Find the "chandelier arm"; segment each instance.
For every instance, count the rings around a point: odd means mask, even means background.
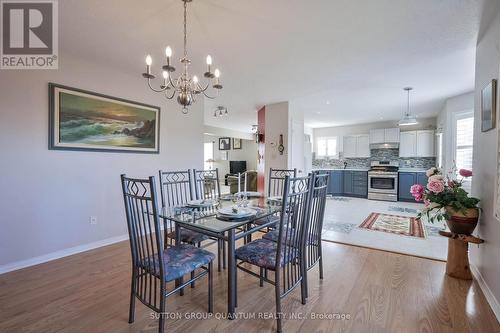
[[[156,89],[152,86],[151,81],[151,79],[149,78],[147,79],[149,88],[155,92],[163,92],[167,90],[167,86],[163,87],[165,88]]]
[[[177,90],[178,86],[175,84],[174,83],[170,75],[168,76],[169,84],[175,89],[173,90]]]
[[[208,95],[205,91],[201,91],[205,97],[209,98],[210,99],[214,99],[218,96],[213,96],[213,97]]]
[[[166,90],[165,93],[166,94],[164,94],[166,98],[170,100],[173,99],[174,95],[175,96],[176,91],[174,90],[173,89],[171,97],[170,95],[169,97]]]
[[[198,83],[197,86],[199,87],[197,87],[199,92],[204,92],[209,88],[210,84],[208,82],[205,87],[202,87],[201,84]]]

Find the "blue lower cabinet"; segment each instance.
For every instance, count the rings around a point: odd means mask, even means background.
[[[427,184],[428,178],[426,174],[427,173],[422,172],[418,172],[420,173],[417,173],[417,181],[416,183],[421,185],[425,187]]]
[[[415,201],[413,197],[410,192],[410,190],[411,186],[417,183],[417,173],[413,172],[400,172],[399,175],[399,182],[398,197],[399,201]]]
[[[343,171],[339,170],[334,170],[336,171],[331,171],[330,176],[330,181],[329,186],[330,190],[329,193],[333,195],[342,195],[343,191]]]
[[[352,195],[353,193],[353,172],[351,171],[344,171],[343,193],[345,195]]]

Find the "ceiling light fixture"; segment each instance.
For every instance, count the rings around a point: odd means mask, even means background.
[[[180,61],[183,67],[183,71],[178,78],[173,79],[172,74],[176,69],[171,65],[172,49],[168,45],[165,50],[166,60],[166,65],[162,66],[163,82],[158,89],[152,87],[151,80],[156,77],[151,73],[152,57],[148,54],[146,58],[146,72],[141,75],[147,79],[148,85],[150,89],[156,92],[163,93],[164,91],[166,99],[172,99],[177,93],[177,102],[183,107],[182,112],[186,114],[188,112],[187,107],[196,101],[196,95],[202,94],[206,97],[212,99],[216,98],[216,96],[209,96],[206,92],[210,86],[217,92],[223,87],[220,83],[220,71],[216,68],[212,74],[212,58],[209,54],[206,58],[207,70],[204,75],[208,82],[203,86],[199,83],[199,79],[196,75],[192,76],[188,73],[188,67],[191,62],[188,57],[187,50],[187,3],[193,0],[182,0],[184,3],[184,53]],[[171,93],[167,92],[172,89]]]
[[[402,88],[407,92],[407,109],[403,116],[403,117],[398,123],[399,126],[409,126],[418,124],[418,122],[415,116],[410,114],[410,91],[414,89],[411,87],[404,87],[406,88]]]

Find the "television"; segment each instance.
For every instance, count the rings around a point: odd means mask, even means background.
[[[236,174],[245,172],[247,170],[246,161],[231,161],[229,162],[230,172],[232,174]]]

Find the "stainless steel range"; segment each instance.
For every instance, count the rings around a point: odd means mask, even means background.
[[[368,199],[388,201],[398,201],[398,175],[399,161],[371,161],[371,167],[368,173]]]

